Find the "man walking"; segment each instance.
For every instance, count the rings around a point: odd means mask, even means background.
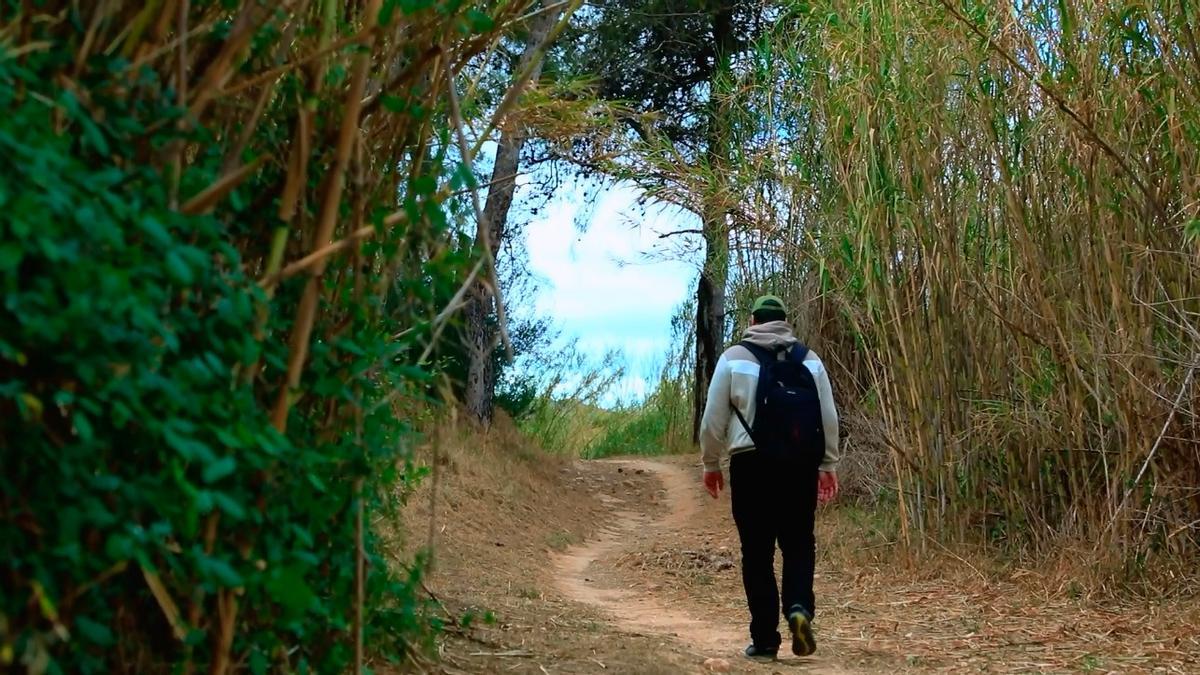
[[[733,515],[741,543],[743,582],[749,608],[751,642],[744,654],[756,660],[775,659],[781,642],[779,627],[781,608],[792,635],[792,652],[803,657],[816,651],[811,624],[815,613],[813,582],[815,558],[814,524],[816,504],[830,501],[837,495],[838,421],[829,378],[819,357],[797,341],[789,324],[783,301],[775,295],[764,295],[753,303],[749,326],[739,343],[726,350],[716,364],[699,433],[706,489],[714,499],[724,486],[720,463],[724,451],[730,452],[729,475]],[[783,556],[782,595],[775,579],[774,557],[777,543]]]

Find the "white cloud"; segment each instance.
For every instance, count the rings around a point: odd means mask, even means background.
[[[597,360],[606,352],[615,348],[626,354],[629,373],[620,386],[623,396],[644,397],[670,345],[670,319],[678,307],[694,292],[695,260],[646,260],[647,254],[661,253],[659,233],[696,227],[694,216],[664,207],[639,207],[635,190],[617,185],[601,193],[594,207],[582,214],[589,219],[583,232],[575,224],[585,205],[582,189],[568,188],[524,229],[530,269],[544,280],[534,307],[538,315],[551,316],[566,338],[578,338],[580,347]]]

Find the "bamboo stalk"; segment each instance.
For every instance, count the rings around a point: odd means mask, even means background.
[[[316,248],[323,248],[331,243],[342,192],[345,182],[345,174],[359,121],[359,115],[370,62],[370,49],[374,41],[373,37],[366,44],[367,51],[356,59],[351,84],[345,105],[341,128],[330,178],[317,225]],[[308,351],[309,340],[316,316],[320,277],[324,269],[324,258],[313,264],[312,275],[305,288],[297,312],[290,341],[286,380],[278,395],[272,416],[272,424],[281,431],[286,429],[288,412],[291,402],[291,391],[298,386]],[[371,0],[365,10],[365,29],[371,29],[376,25],[382,0]]]
[[[184,213],[195,215],[210,212],[219,201],[225,197],[239,185],[260,169],[270,157],[262,155],[234,170],[228,172],[212,184],[183,204],[180,209]]]

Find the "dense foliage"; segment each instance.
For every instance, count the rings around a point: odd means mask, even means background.
[[[419,645],[426,628],[418,617],[417,570],[396,569],[371,524],[388,515],[418,474],[408,461],[412,423],[393,401],[427,389],[438,372],[428,364],[458,292],[479,269],[462,198],[447,198],[474,183],[457,136],[455,74],[469,57],[486,49],[527,2],[494,8],[457,1],[123,2],[5,2],[0,43],[0,290],[0,643],[0,664],[41,672],[272,671],[337,672],[368,654],[396,659]]]
[[[1078,541],[1142,570],[1155,555],[1193,561],[1200,553],[1199,212],[1200,85],[1196,10],[1167,0],[1093,2],[770,2],[615,3],[587,8],[557,62],[558,88],[534,91],[528,127],[544,133],[540,150],[634,183],[697,214],[706,255],[694,306],[673,321],[677,339],[654,397],[635,415],[598,408],[622,373],[619,363],[559,348],[544,317],[487,328],[509,344],[468,340],[455,318],[468,288],[498,284],[471,162],[513,106],[523,69],[490,65],[530,18],[568,5],[456,0],[153,0],[0,0],[0,461],[0,667],[42,672],[340,671],[371,657],[400,659],[428,636],[417,593],[420,568],[398,569],[373,524],[390,516],[420,473],[409,463],[414,413],[396,403],[462,390],[472,352],[500,371],[498,399],[544,447],[603,455],[687,443],[688,387],[700,392],[721,340],[754,294],[769,289],[790,299],[802,334],[831,366],[854,457],[872,456],[872,486],[897,505],[901,535],[919,545],[933,537],[971,539],[1040,552]]]

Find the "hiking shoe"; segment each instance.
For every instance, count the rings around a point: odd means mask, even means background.
[[[807,611],[797,606],[788,614],[788,623],[792,636],[792,653],[798,656],[810,656],[816,651],[816,644],[811,624],[811,617]]]
[[[764,662],[773,661],[777,658],[778,648],[770,649],[760,648],[753,644],[749,644],[744,651],[744,655],[748,658],[757,661]]]

